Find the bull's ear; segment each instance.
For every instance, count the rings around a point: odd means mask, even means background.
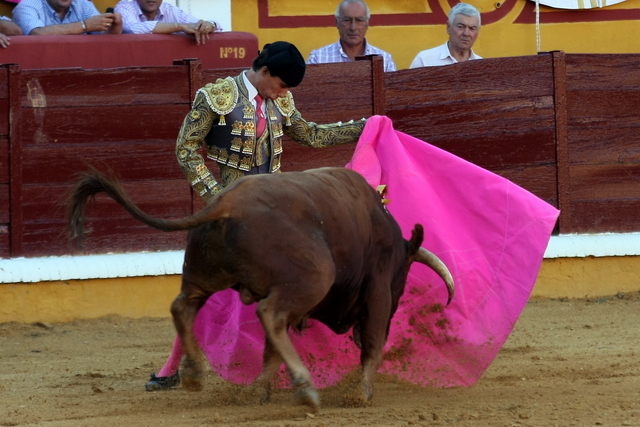
[[[422,224],[416,224],[413,229],[411,238],[408,243],[408,255],[411,257],[415,255],[418,251],[423,241],[424,237],[424,230]]]

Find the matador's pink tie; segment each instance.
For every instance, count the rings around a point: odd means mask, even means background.
[[[264,100],[258,93],[255,97],[257,104],[256,113],[258,118],[256,128],[256,138],[262,135],[265,129],[266,125],[266,117],[263,111],[263,106]]]

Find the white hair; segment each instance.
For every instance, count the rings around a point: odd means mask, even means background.
[[[458,14],[462,14],[466,16],[473,17],[478,17],[478,29],[481,25],[481,15],[477,8],[469,4],[465,3],[458,3],[451,9],[449,13],[448,18],[449,25],[453,25],[455,18]]]
[[[340,14],[341,12],[341,8],[349,4],[353,4],[356,3],[361,4],[365,7],[366,11],[366,19],[369,20],[370,16],[370,10],[367,4],[362,0],[343,0],[338,6],[335,13],[336,20],[340,20],[341,16]]]

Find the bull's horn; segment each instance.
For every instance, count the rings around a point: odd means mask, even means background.
[[[454,290],[455,290],[453,278],[449,270],[446,266],[436,255],[422,247],[421,246],[416,254],[416,261],[426,265],[435,271],[445,282],[448,290],[448,299],[447,306],[451,302],[454,295]]]

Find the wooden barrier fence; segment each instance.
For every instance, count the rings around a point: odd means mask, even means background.
[[[304,82],[293,90],[296,105],[307,120],[325,123],[385,114],[393,120],[396,129],[422,139],[515,182],[562,210],[556,232],[563,234],[640,231],[640,140],[638,106],[640,102],[640,55],[577,55],[554,52],[534,56],[488,59],[447,66],[383,73],[381,58],[368,57],[354,63],[309,65]],[[196,90],[206,82],[238,73],[240,69],[203,69],[198,60],[184,60],[168,66],[103,69],[56,69],[26,70],[14,65],[0,67],[0,258],[61,255],[73,253],[64,235],[65,213],[61,202],[78,172],[90,166],[116,171],[139,207],[158,217],[182,217],[200,208],[203,202],[193,195],[175,160],[175,138]],[[162,233],[136,222],[116,204],[100,196],[97,205],[88,209],[88,234],[86,253],[99,253],[182,249],[185,233]],[[353,145],[316,150],[285,141],[282,170],[289,171],[329,165],[342,166],[352,157]]]

